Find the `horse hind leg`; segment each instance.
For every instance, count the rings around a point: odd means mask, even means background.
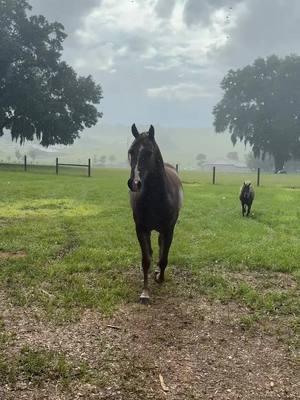
[[[158,265],[159,269],[157,270],[155,274],[155,278],[156,282],[161,283],[164,281],[164,273],[166,266],[167,268],[169,250],[172,242],[173,236],[173,228],[168,231],[163,233],[159,233],[159,260]]]
[[[247,216],[248,217],[250,215],[251,209],[252,204],[251,203],[248,205]]]

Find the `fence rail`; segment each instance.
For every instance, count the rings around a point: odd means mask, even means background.
[[[212,184],[216,184],[216,166],[213,166],[212,175]],[[260,182],[261,172],[260,168],[257,168],[257,178],[256,182],[257,186],[260,186]]]
[[[88,164],[82,164],[64,163],[60,163],[58,162],[58,158],[56,158],[56,175],[58,175],[59,170],[59,166],[63,166],[80,167],[84,167],[88,168],[88,177],[92,176],[91,175],[91,161],[89,157],[88,162]]]
[[[61,163],[58,162],[58,158],[56,156],[56,163],[55,167],[56,171],[56,175],[58,175],[58,170],[59,166],[72,167],[83,167],[88,169],[88,177],[92,176],[91,175],[91,161],[90,157],[87,164],[83,164]]]
[[[87,164],[64,163],[60,163],[58,162],[58,158],[56,158],[55,166],[56,174],[57,176],[59,171],[59,166],[76,167],[83,167],[88,169],[88,177],[92,176],[91,175],[91,159],[89,158]],[[18,166],[22,167],[22,165],[25,172],[28,170],[27,156],[25,154],[24,156],[23,163],[15,164],[6,163],[2,163],[2,165],[14,166]],[[41,167],[51,167],[51,165],[38,165]]]

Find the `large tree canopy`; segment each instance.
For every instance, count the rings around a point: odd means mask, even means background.
[[[239,140],[251,146],[255,157],[264,159],[266,154],[273,155],[275,164],[275,171],[281,170],[288,159],[300,157],[300,57],[295,55],[288,56],[282,59],[274,55],[264,59],[260,58],[256,60],[253,65],[235,71],[231,69],[222,81],[221,86],[225,93],[222,99],[215,107],[213,111],[214,117],[214,125],[217,132],[230,131],[231,139],[234,144]]]
[[[96,85],[91,76],[85,77],[79,77],[71,67],[61,60],[62,44],[66,36],[63,26],[56,22],[51,24],[42,16],[27,16],[31,8],[26,0],[0,0],[0,136],[4,134],[4,129],[9,130],[13,139],[21,143],[37,138],[44,147],[53,144],[72,144],[84,128],[93,126],[101,116],[96,107],[102,97],[102,91],[100,85]]]

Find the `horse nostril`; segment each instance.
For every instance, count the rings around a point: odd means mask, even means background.
[[[134,178],[130,178],[127,183],[127,184],[129,188],[132,192],[136,192],[140,190],[142,185],[141,181],[133,179]]]

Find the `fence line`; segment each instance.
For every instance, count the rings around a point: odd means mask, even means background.
[[[91,175],[91,161],[89,157],[88,162],[88,164],[82,164],[64,163],[60,163],[58,162],[58,158],[56,158],[56,175],[58,175],[59,170],[59,166],[65,166],[80,167],[84,167],[88,168],[88,177],[92,176]]]
[[[59,171],[59,166],[81,167],[84,167],[88,169],[88,177],[91,177],[91,159],[89,158],[87,164],[64,163],[60,163],[58,162],[58,158],[56,158],[55,166],[56,174],[57,176]],[[15,164],[3,163],[3,165],[7,165],[16,166],[16,165],[22,167],[22,164],[25,172],[28,170],[27,156],[25,154],[24,156],[23,163],[17,164],[19,163]],[[51,167],[51,165],[37,165],[35,166],[46,167]]]
[[[216,168],[214,165],[213,167],[212,180],[212,184],[215,184],[216,182]],[[259,188],[260,184],[260,179],[261,175],[260,173],[261,171],[259,167],[257,169],[257,185]]]

